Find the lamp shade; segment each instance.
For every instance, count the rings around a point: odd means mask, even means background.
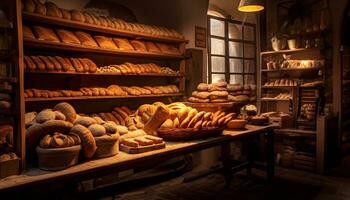
[[[264,6],[262,0],[240,0],[239,7],[238,5],[238,10],[242,12],[256,12],[260,11],[264,9]]]

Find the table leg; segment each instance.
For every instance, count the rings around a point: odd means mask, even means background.
[[[266,157],[267,161],[267,177],[269,180],[273,180],[275,173],[275,163],[274,146],[274,132],[275,131],[271,130],[267,132],[265,136],[266,136],[267,150],[266,154],[267,153]]]
[[[223,172],[223,173],[225,180],[225,184],[227,188],[229,188],[231,184],[232,178],[231,168],[230,155],[230,143],[225,143],[221,145],[221,159],[224,167]]]

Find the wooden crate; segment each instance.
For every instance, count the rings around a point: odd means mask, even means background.
[[[289,128],[293,127],[293,118],[290,116],[285,116],[275,117],[271,116],[270,118],[269,116],[269,122],[270,124],[274,123],[272,124],[276,124],[281,128]]]
[[[0,162],[0,179],[4,178],[8,176],[14,175],[18,175],[19,173],[19,171],[20,159],[11,159],[13,160],[9,160]]]

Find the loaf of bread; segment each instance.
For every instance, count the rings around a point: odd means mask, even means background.
[[[41,15],[46,15],[46,9],[45,5],[38,0],[36,0],[34,1],[35,5],[35,9],[34,12]]]
[[[178,49],[172,45],[163,43],[156,43],[156,44],[162,52],[162,53],[169,54],[176,54],[176,55],[180,54],[180,53],[179,49]]]
[[[113,42],[112,38],[110,38],[102,36],[94,36],[95,39],[101,48],[112,49],[118,49],[118,48],[114,42]]]
[[[122,38],[113,38],[113,40],[120,50],[130,51],[134,51],[134,47],[130,44],[129,40]]]
[[[145,43],[141,41],[137,40],[130,40],[131,45],[133,46],[135,51],[144,52],[146,52],[147,51]]]
[[[72,10],[70,11],[71,17],[72,20],[82,22],[82,23],[85,22],[85,17],[83,13],[77,10]]]
[[[70,31],[62,29],[58,29],[56,30],[58,37],[59,35],[60,40],[64,43],[75,44],[81,44],[79,39]]]
[[[161,51],[153,42],[147,41],[145,43],[147,51],[149,52],[156,53],[161,53]]]
[[[85,18],[85,23],[92,24],[94,24],[94,21],[92,17],[89,13],[85,12],[83,12],[83,14]]]
[[[46,68],[46,67],[43,61],[37,56],[30,56],[31,60],[33,60],[34,64],[35,62],[36,69],[41,70],[45,70]]]
[[[63,16],[63,15],[60,8],[58,7],[57,6],[57,5],[52,2],[47,2],[45,3],[46,9],[46,15],[49,16],[62,18]]]
[[[87,128],[83,126],[78,124],[78,125],[73,126],[70,131],[71,134],[75,134],[79,136],[81,140],[82,146],[82,151],[85,158],[92,158],[95,153],[95,152],[97,149],[96,142],[90,130]]]
[[[67,121],[71,122],[72,124],[76,119],[77,115],[75,110],[73,106],[68,103],[64,102],[58,104],[52,109],[55,111],[59,111],[65,115]]]
[[[37,39],[42,40],[44,40],[54,42],[60,42],[60,41],[52,29],[47,28],[40,26],[36,26],[36,25],[32,27],[34,31],[34,33]]]
[[[91,37],[91,35],[85,32],[81,31],[76,31],[75,34],[79,40],[82,45],[94,47],[98,47],[98,45],[95,40]]]
[[[42,56],[38,56],[43,62],[45,65],[45,69],[48,70],[54,70],[55,68],[54,63],[51,62],[49,58],[48,60],[48,57]]]
[[[35,9],[35,5],[34,0],[27,0],[25,1],[24,2],[24,11],[26,11],[32,13],[33,13]]]
[[[35,70],[37,69],[36,65],[32,59],[28,56],[24,56],[24,62],[26,65],[28,70]]]
[[[23,36],[24,38],[35,39],[35,37],[31,29],[29,29],[31,28],[25,25],[24,24],[22,30],[23,28]]]
[[[169,110],[167,107],[163,106],[158,106],[154,114],[150,119],[145,125],[144,130],[145,132],[151,135],[155,134],[154,133],[158,128],[169,116],[170,115]]]
[[[54,69],[58,71],[62,70],[62,67],[60,63],[55,57],[51,56],[47,56],[47,57],[54,65]]]
[[[64,9],[61,9],[62,14],[62,18],[69,20],[71,20],[71,14],[68,10]]]

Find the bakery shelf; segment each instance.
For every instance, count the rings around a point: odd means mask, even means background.
[[[289,88],[295,88],[298,86],[262,86],[262,88],[270,89],[274,89]]]
[[[89,47],[81,45],[63,43],[53,42],[41,40],[24,38],[23,40],[24,42],[24,46],[27,48],[39,48],[47,51],[48,50],[52,50],[68,52],[91,53],[110,55],[124,56],[141,57],[145,58],[168,59],[182,59],[186,58],[182,55],[164,54],[159,54],[147,52],[142,52],[132,51],[134,52],[127,51],[115,50],[105,49],[97,47]]]
[[[173,94],[167,94],[149,95],[144,95],[134,96],[130,95],[126,96],[90,96],[72,97],[64,97],[46,98],[26,98],[25,101],[28,102],[33,102],[52,101],[64,101],[83,100],[92,100],[115,99],[125,99],[144,98],[151,98],[166,97],[183,96],[183,94],[181,93],[175,93]]]
[[[99,76],[132,76],[141,77],[145,76],[156,77],[184,77],[184,75],[176,74],[160,74],[156,73],[140,74],[127,74],[109,73],[99,73],[101,72],[93,73],[85,73],[73,72],[55,71],[25,71],[26,74],[43,74],[62,75],[74,75]]]
[[[299,71],[297,72],[301,71],[303,72],[306,71],[306,72],[309,71],[319,70],[321,68],[319,67],[311,67],[309,68],[294,68],[278,69],[269,70],[267,69],[262,69],[261,72],[273,72],[288,71]]]
[[[83,23],[76,21],[70,20],[54,17],[41,15],[39,14],[26,12],[24,11],[22,15],[24,20],[35,22],[44,23],[52,25],[56,25],[73,28],[101,33],[109,34],[117,36],[121,36],[130,38],[157,41],[175,43],[187,43],[188,41],[184,39],[164,37],[162,36],[155,36],[144,33],[139,33],[131,31],[125,30],[118,30],[113,28],[97,26],[91,24]]]
[[[288,102],[292,99],[282,99],[268,98],[262,98],[259,100],[264,101],[269,101],[284,102]]]
[[[309,51],[320,51],[323,49],[319,48],[298,48],[300,49],[289,50],[291,49],[286,50],[272,51],[261,52],[261,55],[270,55],[277,54],[292,53],[302,52]]]

